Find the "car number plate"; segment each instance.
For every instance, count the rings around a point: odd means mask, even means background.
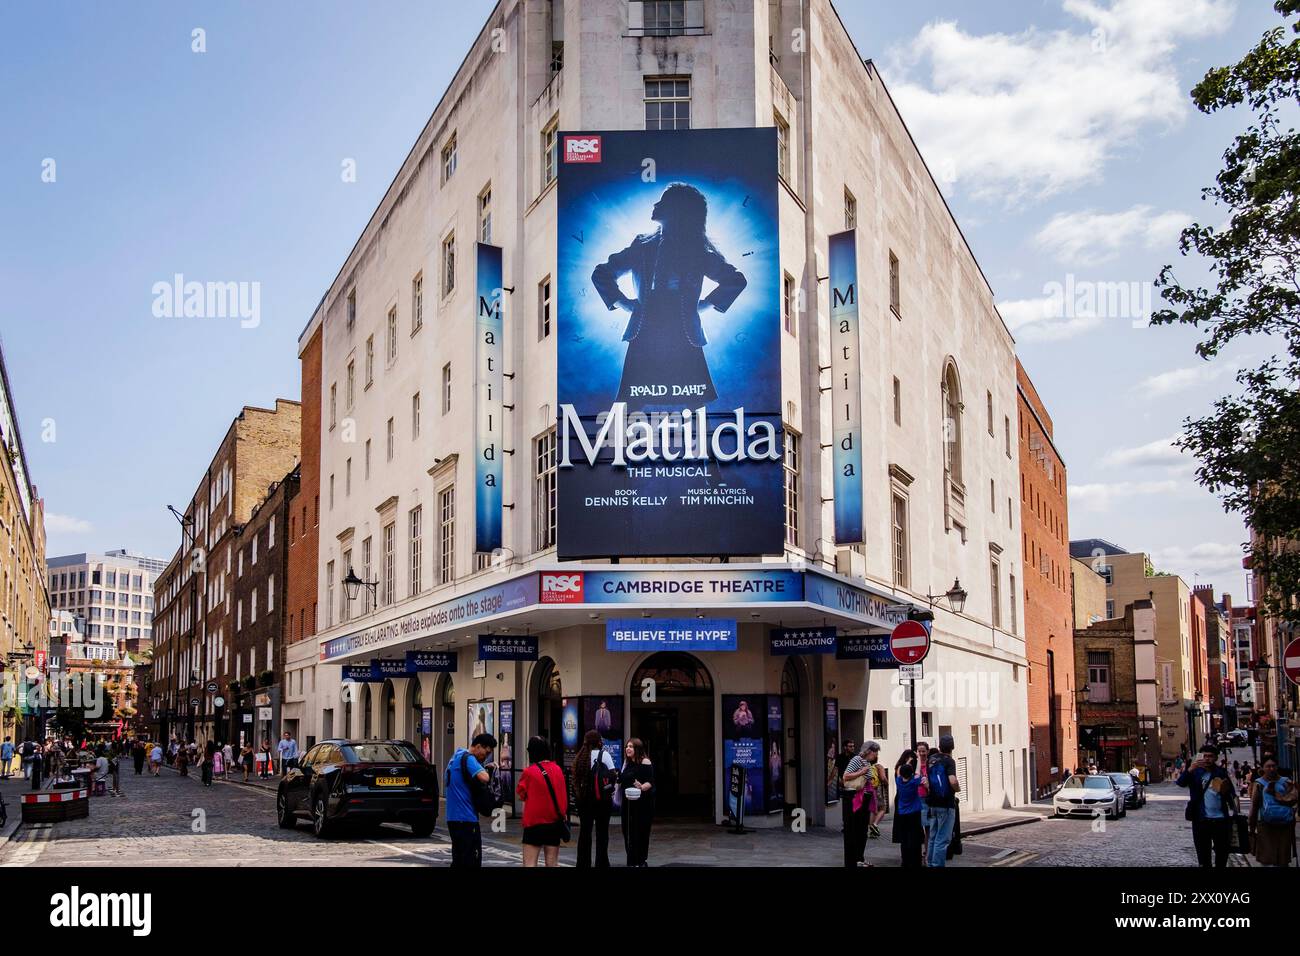
[[[382,787],[386,786],[390,787],[397,786],[409,786],[410,777],[400,777],[388,776],[386,777],[380,777],[376,778],[376,785]]]

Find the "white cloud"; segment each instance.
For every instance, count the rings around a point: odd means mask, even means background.
[[[1135,447],[1114,449],[1103,457],[1101,464],[1112,467],[1186,467],[1194,463],[1190,457],[1174,446],[1173,442],[1180,436],[1172,436]]]
[[[1191,106],[1174,57],[1179,42],[1224,32],[1233,18],[1234,0],[1114,0],[1107,6],[1096,0],[1063,0],[1062,9],[1077,21],[1068,29],[979,34],[967,33],[954,21],[931,22],[906,47],[891,51],[889,71],[902,79],[890,85],[910,128],[940,181],[959,185],[975,197],[1012,202],[1045,197],[1098,179],[1108,159],[1156,129],[1177,127],[1190,113]]]
[[[1145,394],[1149,397],[1162,397],[1211,383],[1229,374],[1234,374],[1242,367],[1240,363],[1230,362],[1210,363],[1206,362],[1196,366],[1174,369],[1145,378],[1134,387],[1134,391]]]
[[[1085,211],[1057,214],[1035,236],[1036,244],[1060,260],[1073,266],[1095,265],[1113,259],[1134,246],[1150,249],[1173,248],[1182,229],[1192,221],[1189,215],[1179,212],[1155,212],[1149,205],[1136,205],[1122,212],[1104,213]]]
[[[998,302],[997,307],[1008,327],[1018,338],[1027,341],[1057,341],[1074,337],[1099,326],[1103,320],[1096,313],[1067,315],[1061,296],[1043,296],[1045,297]]]
[[[89,533],[94,529],[89,521],[72,516],[46,512],[44,516],[45,520],[46,533],[79,534]]]
[[[1137,481],[1125,481],[1070,485],[1068,491],[1070,505],[1093,511],[1108,511],[1116,499],[1138,496],[1165,495],[1177,492],[1180,486],[1175,480]]]
[[[1189,548],[1180,546],[1169,546],[1152,550],[1150,554],[1153,565],[1157,570],[1177,573],[1190,585],[1195,583],[1216,585],[1216,594],[1226,590],[1230,593],[1244,574],[1241,563],[1243,554],[1242,545],[1217,542],[1203,542]]]

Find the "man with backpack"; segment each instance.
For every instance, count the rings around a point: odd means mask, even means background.
[[[497,802],[489,789],[492,777],[483,764],[496,748],[498,741],[489,733],[480,733],[471,740],[470,748],[458,748],[447,765],[445,782],[447,827],[452,843],[452,867],[482,867],[482,841],[478,815],[490,815]]]
[[[927,866],[932,867],[945,867],[948,848],[952,840],[956,816],[957,794],[960,790],[955,762],[952,757],[954,738],[946,733],[939,739],[939,753],[931,755],[926,773],[927,795],[925,799],[929,810],[930,823]]]

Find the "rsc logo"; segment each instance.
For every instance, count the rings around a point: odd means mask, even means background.
[[[564,136],[564,163],[601,163],[601,138],[598,134],[594,136]]]

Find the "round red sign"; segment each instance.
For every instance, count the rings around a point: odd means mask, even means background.
[[[1285,647],[1282,657],[1283,669],[1288,679],[1293,683],[1300,686],[1300,638],[1295,638]]]
[[[915,664],[921,662],[927,656],[930,644],[930,633],[920,621],[908,620],[897,625],[891,633],[890,644],[891,653],[901,664]]]

